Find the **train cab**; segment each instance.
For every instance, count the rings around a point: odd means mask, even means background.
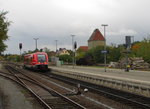
[[[36,69],[48,69],[48,57],[47,53],[43,52],[37,52],[35,53],[24,55],[24,66],[25,68]]]

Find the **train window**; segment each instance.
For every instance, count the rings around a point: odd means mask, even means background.
[[[39,54],[38,57],[38,62],[46,62],[46,56],[42,54]]]

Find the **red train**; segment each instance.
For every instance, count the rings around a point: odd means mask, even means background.
[[[48,57],[47,53],[43,52],[35,52],[37,53],[28,54],[24,55],[24,67],[27,68],[37,70],[48,70]]]

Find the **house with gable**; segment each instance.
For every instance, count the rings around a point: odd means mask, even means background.
[[[58,52],[57,50],[57,55],[70,55],[70,54],[66,48],[59,48]]]
[[[88,46],[80,46],[78,49],[78,51],[85,52],[89,51],[88,50]]]

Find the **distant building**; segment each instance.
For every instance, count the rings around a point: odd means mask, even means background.
[[[80,46],[77,51],[86,52],[88,51],[88,46]]]
[[[48,53],[49,57],[57,55],[56,54],[56,52],[52,51],[51,51],[49,52]]]
[[[58,52],[57,50],[57,55],[70,55],[70,53],[68,52],[69,51],[65,49],[67,48],[60,48]]]
[[[104,46],[105,39],[99,30],[100,29],[95,29],[88,41],[88,49],[89,49],[93,48],[97,46]]]

